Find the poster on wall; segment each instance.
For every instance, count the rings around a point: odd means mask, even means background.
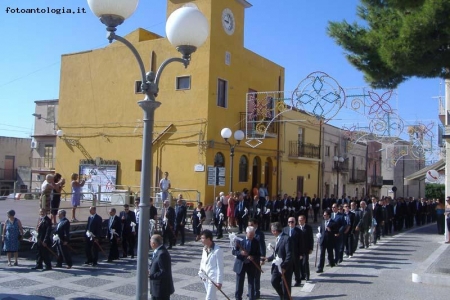
[[[102,165],[98,166],[94,165],[80,165],[80,169],[79,172],[80,176],[80,180],[85,180],[85,184],[82,188],[83,198],[81,199],[88,200],[93,200],[93,194],[97,194],[100,189],[101,195],[100,201],[105,201],[110,202],[111,200],[112,193],[115,189],[117,176],[117,165]]]

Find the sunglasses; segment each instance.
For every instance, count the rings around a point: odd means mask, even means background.
[[[288,221],[288,223],[296,223],[293,221]]]

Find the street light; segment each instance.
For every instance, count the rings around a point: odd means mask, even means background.
[[[221,136],[230,147],[230,159],[231,163],[230,172],[230,192],[234,191],[233,190],[233,169],[234,151],[236,146],[240,144],[240,142],[244,139],[245,135],[243,131],[242,130],[238,130],[234,132],[234,138],[237,142],[235,144],[231,144],[228,140],[232,135],[232,133],[231,129],[227,128],[223,128],[221,131]]]
[[[169,17],[166,24],[166,34],[170,43],[182,54],[182,58],[175,57],[167,59],[161,64],[156,73],[152,72],[145,72],[144,63],[136,48],[127,40],[115,34],[116,27],[123,23],[125,19],[132,15],[137,7],[139,0],[87,0],[88,4],[93,13],[100,18],[101,22],[106,25],[108,33],[107,37],[110,43],[114,40],[121,42],[132,51],[139,65],[142,81],[142,91],[145,95],[145,99],[137,103],[144,111],[144,118],[142,156],[142,162],[140,202],[140,223],[138,235],[137,272],[137,286],[136,299],[148,299],[148,261],[149,243],[148,236],[149,228],[150,186],[152,182],[152,140],[154,121],[154,111],[162,104],[156,100],[161,73],[169,63],[178,62],[187,67],[190,62],[191,54],[207,40],[209,30],[207,19],[194,4],[186,5],[174,11]]]
[[[34,113],[31,115],[35,117],[39,120],[43,119],[44,120],[48,122],[53,123],[53,130],[56,130],[55,126],[56,128],[56,126],[54,117],[53,119],[46,118],[41,116],[43,115],[35,113]]]
[[[334,156],[333,158],[335,166],[335,168],[337,172],[337,189],[336,193],[337,193],[336,197],[338,197],[337,199],[339,199],[339,180],[341,169],[342,171],[342,163],[346,160],[342,157]]]

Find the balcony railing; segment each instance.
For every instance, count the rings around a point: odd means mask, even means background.
[[[369,176],[368,179],[368,183],[372,186],[381,187],[383,184],[383,177],[381,176]]]
[[[55,159],[53,158],[32,158],[32,169],[50,170],[55,168]]]
[[[308,143],[303,143],[296,141],[289,141],[289,157],[304,157],[311,158],[320,159],[320,146]]]
[[[8,180],[15,181],[17,176],[17,171],[14,169],[0,169],[0,180]]]
[[[361,182],[366,182],[367,177],[366,175],[366,171],[364,170],[352,170],[350,178],[350,182],[356,183]]]
[[[349,167],[347,159],[345,162],[339,163],[337,166],[335,161],[333,164],[332,170],[338,172],[349,172]]]
[[[247,112],[240,112],[240,124],[240,130],[244,131],[246,135],[246,137],[262,137],[262,132],[260,132],[266,128],[260,127],[259,127],[257,132],[256,128],[259,123],[258,121],[252,121],[251,116],[252,115],[245,113]],[[266,131],[267,136],[272,137],[274,136],[272,135],[277,133],[277,124],[273,122],[269,126]]]

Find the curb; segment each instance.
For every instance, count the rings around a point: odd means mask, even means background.
[[[436,261],[443,252],[447,249],[448,245],[444,243],[427,258],[412,274],[412,282],[417,283],[423,283],[432,285],[445,286],[450,287],[450,276],[446,276],[441,274],[431,274],[426,272],[431,265]]]

